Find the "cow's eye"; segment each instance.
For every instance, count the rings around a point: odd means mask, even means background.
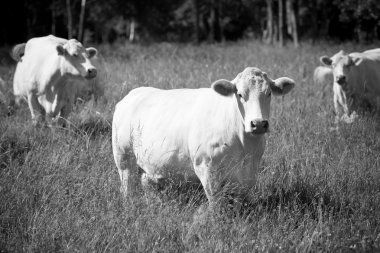
[[[78,57],[78,54],[73,54],[74,57]]]
[[[238,94],[238,95],[241,100],[242,101],[246,101],[246,100],[243,94],[239,93]]]
[[[269,91],[267,95],[269,98],[271,95],[271,91]]]

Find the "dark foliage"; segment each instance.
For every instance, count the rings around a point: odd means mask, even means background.
[[[221,0],[213,2],[209,0],[162,0],[158,1],[148,0],[127,0],[93,1],[87,0],[84,21],[84,41],[100,43],[129,39],[144,41],[179,41],[186,42],[198,40],[210,40],[213,31],[212,27],[217,21],[220,25],[222,40],[234,40],[246,37],[260,38],[265,30],[267,4],[265,0]],[[305,1],[295,0],[295,7],[299,32],[301,39],[322,39],[372,41],[379,39],[379,31],[380,3],[376,0],[365,0],[333,1],[321,0]],[[43,0],[39,1],[23,0],[15,0],[13,1],[3,1],[0,11],[0,45],[12,45],[16,43],[25,42],[28,38],[50,34],[54,34],[61,37],[68,37],[68,25],[67,2],[70,2],[70,7],[72,19],[72,32],[74,37],[78,37],[81,5],[81,0]],[[218,17],[216,22],[212,17],[212,3],[218,4]],[[195,28],[195,2],[198,6],[199,28]],[[130,37],[133,22],[135,29],[135,37]],[[274,0],[276,12],[277,0]]]

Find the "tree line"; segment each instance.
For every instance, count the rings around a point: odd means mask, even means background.
[[[380,23],[380,1],[375,0],[224,0],[64,0],[14,0],[1,2],[0,19],[0,45],[22,42],[32,37],[53,34],[62,37],[70,38],[74,37],[82,41],[98,43],[111,43],[115,41],[146,41],[215,42],[245,38],[261,39],[267,43],[275,43],[281,45],[292,43],[297,47],[299,40],[354,40],[360,42],[378,40]]]

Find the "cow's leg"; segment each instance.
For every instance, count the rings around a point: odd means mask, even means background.
[[[146,192],[157,192],[159,189],[159,180],[151,176],[145,172],[143,172],[141,176],[141,181],[142,187],[145,193]]]
[[[130,197],[136,194],[136,193],[140,188],[141,182],[139,178],[138,167],[136,164],[135,159],[133,155],[128,155],[124,153],[114,152],[114,157],[116,165],[117,166],[121,182],[121,189],[120,187],[121,192],[124,196],[125,197]]]
[[[358,106],[357,107],[361,109],[365,112],[366,111],[370,112],[373,111],[374,108],[371,102],[371,99],[370,98],[366,96],[361,96],[363,97],[357,98],[358,101],[357,102]]]
[[[343,112],[345,113],[341,117],[340,119],[346,123],[349,124],[353,123],[358,116],[358,115],[355,110],[358,105],[358,98],[354,96],[347,96],[344,104],[342,104]]]
[[[137,192],[137,188],[141,182],[138,177],[139,175],[138,171],[139,169],[136,162],[136,157],[130,149],[124,145],[120,145],[118,133],[116,124],[114,119],[112,126],[112,149],[116,166],[117,166],[121,182],[121,186],[120,189],[122,194],[126,197],[131,197],[136,190]]]
[[[209,211],[216,211],[219,207],[221,203],[221,196],[219,196],[221,192],[221,182],[222,180],[218,172],[217,168],[212,165],[211,159],[207,157],[208,158],[200,158],[195,161],[193,165],[195,172],[197,176],[200,180],[207,197],[209,205]]]
[[[343,111],[343,107],[341,105],[340,101],[341,99],[338,94],[334,93],[334,103],[335,115],[336,113],[335,118],[335,124],[338,124],[341,118],[344,113]]]
[[[57,123],[59,126],[66,127],[68,125],[69,125],[68,117],[72,110],[72,105],[71,103],[67,103],[61,110],[59,114],[58,121],[57,119]]]
[[[29,93],[27,97],[28,99],[28,104],[31,114],[33,125],[35,126],[40,122],[44,122],[45,120],[45,111],[38,101],[37,96],[35,93]]]
[[[186,237],[186,240],[189,240],[194,237],[198,238],[202,238],[204,236],[199,232],[203,230],[200,228],[209,226],[209,222],[215,222],[214,218],[218,216],[217,214],[220,210],[222,199],[220,195],[221,191],[221,183],[216,172],[216,168],[212,168],[211,162],[208,162],[207,159],[203,159],[203,162],[198,159],[193,163],[195,173],[200,180],[208,200],[208,204],[204,204],[199,207],[196,211],[193,216],[193,221]]]

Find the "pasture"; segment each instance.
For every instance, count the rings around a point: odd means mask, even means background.
[[[96,103],[79,103],[69,118],[73,125],[67,129],[37,129],[32,126],[28,107],[23,105],[13,116],[0,118],[0,252],[86,252],[255,252],[376,251],[380,250],[380,120],[378,112],[366,112],[352,125],[342,125],[339,131],[330,131],[334,121],[332,86],[320,87],[313,84],[313,72],[322,54],[332,55],[343,47],[347,51],[374,48],[370,45],[333,45],[325,43],[313,45],[305,43],[298,50],[291,47],[275,48],[252,40],[232,44],[198,45],[171,44],[98,46],[100,80],[105,86],[105,95]],[[270,123],[271,127],[256,187],[252,193],[254,201],[243,211],[231,216],[221,216],[200,227],[192,227],[193,212],[206,200],[202,191],[191,189],[179,191],[174,183],[158,197],[149,193],[126,202],[119,191],[120,182],[111,151],[111,123],[114,105],[132,89],[139,86],[152,86],[167,89],[209,87],[213,81],[223,78],[231,80],[247,66],[259,67],[272,78],[287,76],[295,80],[296,86],[289,95],[272,99]],[[3,68],[6,80],[10,81],[13,67]],[[190,231],[198,236],[187,237]]]

